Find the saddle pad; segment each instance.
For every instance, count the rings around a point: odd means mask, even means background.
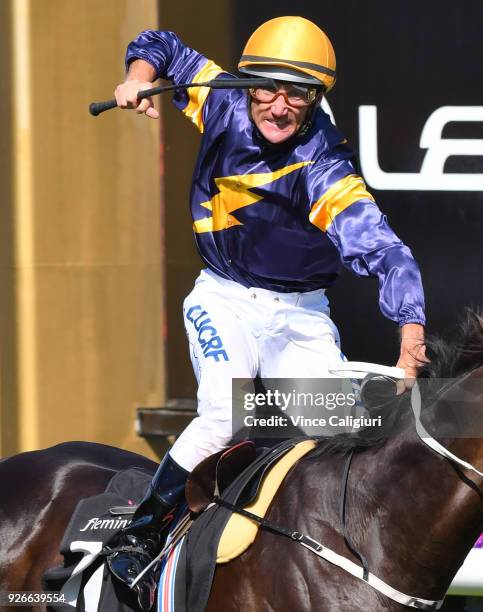
[[[306,440],[299,443],[276,463],[265,476],[255,500],[244,508],[257,516],[264,517],[268,508],[286,475],[296,462],[316,446],[315,440]],[[253,542],[257,534],[259,524],[240,514],[233,513],[227,523],[219,541],[216,560],[218,564],[225,563],[235,558],[244,552]]]

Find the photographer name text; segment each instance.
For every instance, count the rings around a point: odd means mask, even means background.
[[[280,415],[272,415],[268,417],[258,417],[254,415],[248,415],[244,417],[244,425],[247,427],[286,427],[290,425],[297,427],[340,427],[356,429],[367,427],[382,427],[382,421],[381,416],[375,417],[356,417],[349,415],[342,417],[335,415],[328,417],[307,417],[300,415],[290,415],[286,416]]]

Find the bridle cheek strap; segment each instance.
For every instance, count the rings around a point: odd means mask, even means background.
[[[461,459],[449,451],[429,434],[421,423],[421,407],[422,403],[420,390],[416,378],[411,391],[411,406],[415,419],[415,425],[417,433],[423,443],[438,454],[475,473],[479,476],[483,478],[483,473],[469,463]],[[403,368],[390,367],[372,363],[347,361],[329,368],[330,372],[338,376],[345,376],[349,378],[361,379],[365,378],[367,374],[378,374],[382,376],[387,376],[396,379],[402,379],[406,376]]]
[[[480,471],[471,464],[461,459],[452,453],[431,436],[425,429],[420,420],[421,410],[421,395],[418,383],[415,380],[411,393],[411,405],[415,418],[415,424],[417,433],[423,443],[440,455],[461,466],[468,470],[472,471],[481,477],[483,477],[483,472]]]

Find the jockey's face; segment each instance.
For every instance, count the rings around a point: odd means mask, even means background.
[[[308,113],[311,106],[307,105],[301,106],[295,106],[290,103],[291,84],[280,84],[277,94],[271,101],[265,102],[260,99],[262,97],[255,94],[251,91],[251,114],[254,122],[258,129],[266,140],[274,144],[282,143],[295,135],[305,122]]]

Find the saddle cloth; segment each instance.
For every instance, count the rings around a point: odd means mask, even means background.
[[[44,590],[59,591],[64,597],[65,604],[61,610],[75,610],[83,612],[138,612],[137,600],[128,589],[120,589],[104,565],[104,559],[100,554],[104,544],[120,529],[129,524],[132,514],[121,509],[130,506],[133,510],[143,497],[146,489],[152,478],[152,474],[136,468],[118,472],[111,480],[104,493],[80,501],[77,506],[69,522],[60,544],[60,551],[64,560],[63,565],[48,569],[41,578]]]

